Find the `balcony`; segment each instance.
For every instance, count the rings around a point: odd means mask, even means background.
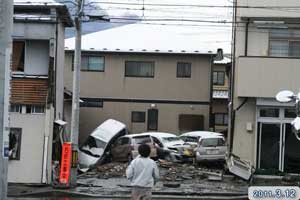
[[[300,17],[300,13],[298,12],[291,11],[291,8],[298,7],[300,6],[300,1],[298,0],[280,0],[282,1],[276,0],[277,1],[271,0],[250,0],[252,1],[246,0],[239,0],[238,2],[238,6],[240,6],[251,7],[249,8],[240,8],[238,11],[238,16],[248,18],[248,17],[267,18],[281,18],[279,17],[288,18],[298,18]],[[256,7],[255,8],[251,8],[252,7]]]
[[[10,100],[11,104],[15,104],[36,105],[44,105],[46,102],[47,95],[48,89],[48,79],[44,79],[24,78],[13,78],[11,81],[11,98]]]
[[[237,62],[235,75],[236,77],[235,88],[236,86],[236,95],[239,97],[255,97],[270,98],[274,98],[277,93],[281,90],[286,89],[298,92],[300,87],[300,58],[259,57],[239,57],[236,62]]]

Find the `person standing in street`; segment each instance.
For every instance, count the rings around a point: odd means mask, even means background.
[[[157,166],[155,162],[149,157],[151,150],[149,145],[145,144],[141,144],[138,148],[138,151],[140,155],[133,160],[132,160],[130,164],[126,170],[126,175],[128,179],[131,183],[132,189],[132,200],[151,200],[152,198],[152,189],[156,182],[159,178],[159,171]]]

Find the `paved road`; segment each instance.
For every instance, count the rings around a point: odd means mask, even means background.
[[[221,197],[209,196],[195,197],[188,196],[184,197],[180,196],[181,197],[171,196],[155,196],[154,195],[153,200],[190,200],[188,199],[199,200],[246,200],[249,199],[245,196],[233,197]],[[88,200],[119,200],[130,199],[129,195],[125,197],[119,198],[104,198],[106,197],[100,198],[82,198],[68,197],[50,198],[8,198],[8,200],[83,200],[81,199]]]

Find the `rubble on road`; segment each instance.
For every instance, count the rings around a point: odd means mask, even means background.
[[[198,167],[190,164],[184,164],[174,163],[164,160],[158,160],[158,164],[161,168],[160,172],[162,176],[161,176],[162,181],[170,182],[179,181],[185,180],[200,179],[208,178],[208,180],[215,181],[222,181],[223,177],[223,170],[221,169],[210,169],[202,167]]]
[[[98,177],[99,178],[103,178],[120,177],[125,177],[125,175],[126,169],[128,165],[127,163],[111,162],[113,163],[108,163],[103,165],[99,165],[96,169]]]
[[[83,178],[94,177],[100,179],[107,179],[117,177],[125,177],[125,172],[128,165],[127,163],[115,162],[111,162],[113,163],[109,163],[97,166],[96,168],[88,172],[79,175],[79,177],[85,177]]]

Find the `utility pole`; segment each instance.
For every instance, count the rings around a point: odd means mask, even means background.
[[[9,0],[0,0],[0,155],[0,199],[5,200],[7,197],[7,176],[9,145],[9,140],[8,133],[9,135],[8,118],[9,94],[9,84],[10,79],[9,75],[11,54],[12,48],[12,40],[13,16],[13,1]]]
[[[80,81],[81,59],[81,38],[82,20],[84,4],[84,0],[77,0],[77,10],[75,18],[75,23],[76,35],[75,44],[74,61],[73,84],[72,107],[71,131],[72,153],[72,158],[71,160],[76,163],[77,163],[78,157],[78,146],[79,126],[80,98]],[[76,187],[77,175],[77,164],[72,163],[71,168],[70,186],[72,187]]]

